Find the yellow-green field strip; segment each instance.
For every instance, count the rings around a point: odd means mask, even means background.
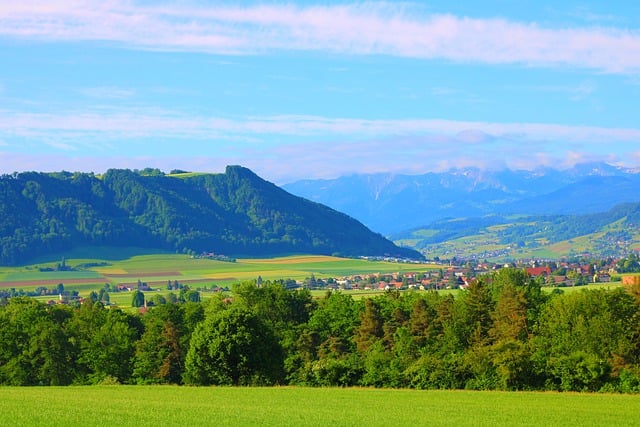
[[[240,259],[235,262],[228,262],[206,259],[191,258],[185,255],[156,254],[136,256],[127,259],[107,262],[100,260],[80,260],[66,259],[67,265],[72,266],[92,262],[99,265],[78,271],[39,271],[36,265],[19,268],[0,268],[0,287],[13,287],[34,288],[40,286],[55,286],[60,282],[71,289],[75,286],[83,288],[87,285],[120,284],[130,284],[139,281],[146,282],[153,286],[165,285],[169,280],[187,284],[216,285],[227,285],[235,282],[256,279],[259,275],[265,280],[288,279],[301,280],[312,275],[319,277],[337,277],[361,274],[407,272],[420,272],[440,268],[433,264],[407,264],[356,259],[348,259],[324,256],[298,256],[264,259]]]

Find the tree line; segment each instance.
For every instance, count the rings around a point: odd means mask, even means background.
[[[433,389],[600,391],[636,393],[640,391],[640,287],[545,293],[523,270],[506,268],[473,281],[468,288],[454,296],[440,292],[391,292],[358,300],[343,292],[328,292],[321,298],[313,298],[308,290],[286,290],[281,281],[247,282],[234,285],[231,293],[221,293],[206,301],[156,305],[143,314],[125,312],[88,299],[78,307],[48,306],[28,298],[11,298],[0,305],[0,385],[55,385],[112,383],[147,384],[357,386]]]

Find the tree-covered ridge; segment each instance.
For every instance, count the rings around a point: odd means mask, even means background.
[[[153,384],[243,385],[365,386],[428,389],[472,389],[640,392],[640,291],[638,287],[548,293],[523,270],[505,268],[472,282],[467,289],[456,296],[434,292],[390,292],[379,296],[356,300],[344,293],[332,292],[314,300],[308,290],[287,291],[283,281],[235,284],[230,295],[222,293],[204,302],[165,303],[152,307],[140,315],[109,308],[89,297],[78,306],[46,305],[27,298],[11,298],[0,303],[0,385],[53,385],[106,383]]]
[[[144,173],[128,170],[109,170],[101,177],[85,173],[23,173],[1,176],[0,184],[0,264],[7,265],[21,263],[38,256],[59,252],[78,246],[104,245],[145,247],[190,253],[213,252],[231,255],[274,255],[294,253],[358,255],[383,255],[421,257],[417,252],[397,247],[380,235],[372,232],[352,218],[319,204],[294,196],[263,180],[247,169],[237,166],[229,166],[224,174],[203,174],[167,176],[161,173]]]

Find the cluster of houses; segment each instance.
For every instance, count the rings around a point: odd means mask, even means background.
[[[596,282],[611,282],[615,264],[612,260],[610,264],[606,263],[598,265],[586,263],[568,262],[551,262],[541,265],[534,262],[527,264],[496,264],[490,263],[462,264],[458,265],[452,264],[443,265],[441,269],[423,272],[374,273],[374,274],[357,275],[326,279],[313,278],[297,284],[300,286],[310,288],[323,288],[337,290],[395,290],[410,289],[431,290],[454,289],[465,289],[474,278],[488,274],[501,268],[509,267],[522,268],[533,278],[539,281],[541,285],[555,287],[578,286]]]
[[[308,278],[303,281],[287,280],[283,283],[288,288],[325,289],[334,290],[365,290],[380,291],[414,289],[425,290],[466,289],[475,278],[490,274],[502,268],[519,268],[525,270],[527,274],[543,286],[556,287],[579,286],[591,283],[603,283],[621,279],[623,284],[640,286],[640,275],[616,275],[617,260],[611,259],[586,262],[572,261],[549,261],[543,262],[534,260],[527,262],[504,264],[463,260],[451,260],[446,263],[437,263],[441,268],[418,272],[405,271],[393,273],[381,273],[363,274],[331,278]],[[116,285],[105,285],[103,292],[152,291],[150,284],[138,280],[137,282],[123,283]],[[82,303],[83,298],[78,295],[77,291],[71,292],[64,290],[61,283],[58,289],[53,289],[58,295],[58,300],[50,300],[48,304],[59,304]],[[168,281],[166,289],[170,290],[188,288],[182,283]],[[229,289],[216,287],[206,288],[197,290],[218,292]],[[397,259],[392,262],[402,262]],[[257,284],[261,284],[260,277]],[[409,262],[402,260],[405,264]]]

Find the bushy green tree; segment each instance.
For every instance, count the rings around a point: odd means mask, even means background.
[[[145,294],[141,291],[137,289],[133,291],[132,300],[132,307],[143,307],[145,304]]]
[[[50,308],[30,298],[12,298],[6,306],[0,307],[0,373],[0,383],[10,385],[66,385],[72,383],[74,372],[74,361],[77,354],[70,342],[69,332],[65,326],[72,313],[65,308]]]
[[[185,364],[185,382],[189,384],[202,385],[266,385],[278,383],[283,377],[283,360],[282,351],[274,335],[260,317],[244,307],[231,307],[208,316],[195,330],[192,337]]]
[[[533,342],[534,350],[532,357],[535,369],[546,378],[546,387],[550,389],[582,391],[597,391],[604,383],[614,380],[621,370],[629,366],[628,361],[637,360],[632,344],[637,330],[638,308],[632,296],[621,289],[612,291],[592,290],[571,293],[554,297],[543,309]]]

